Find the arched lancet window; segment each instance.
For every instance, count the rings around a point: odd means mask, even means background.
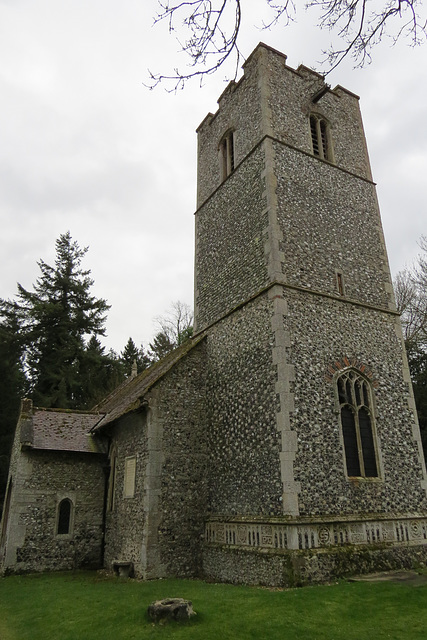
[[[326,160],[333,161],[332,148],[330,137],[329,126],[326,120],[317,115],[312,114],[310,117],[310,127],[312,146],[312,150],[314,155]]]
[[[221,141],[219,147],[220,152],[221,174],[221,181],[225,180],[234,170],[235,166],[234,155],[234,132],[230,129],[224,136]]]
[[[351,477],[379,477],[374,432],[371,392],[370,384],[365,378],[355,371],[350,369],[341,374],[337,380],[337,388],[340,407],[341,423],[344,445],[347,473]]]
[[[58,510],[57,531],[57,535],[66,535],[71,533],[72,506],[71,499],[65,498],[59,503]]]

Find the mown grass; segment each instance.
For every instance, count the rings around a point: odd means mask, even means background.
[[[146,582],[105,578],[93,573],[71,573],[0,577],[0,640],[130,640],[134,639],[239,640],[340,640],[425,639],[427,635],[427,586],[413,586],[391,583],[342,583],[280,591],[260,588],[212,584],[187,580],[166,580]],[[192,600],[197,616],[187,623],[171,623],[161,626],[153,625],[145,614],[150,601],[167,597],[183,597]]]

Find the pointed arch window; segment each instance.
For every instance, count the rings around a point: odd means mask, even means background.
[[[330,130],[329,125],[326,120],[317,115],[312,114],[310,117],[310,128],[313,154],[318,157],[331,162],[333,161],[332,148],[330,136]]]
[[[354,370],[347,370],[337,378],[337,388],[340,407],[341,424],[347,472],[348,477],[358,477],[375,478],[379,476],[373,417],[371,385],[366,379]]]

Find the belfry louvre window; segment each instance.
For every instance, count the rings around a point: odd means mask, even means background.
[[[314,155],[326,160],[332,161],[332,157],[328,123],[323,119],[315,115],[310,115],[310,127],[312,146],[313,153]]]
[[[221,177],[222,182],[229,175],[233,172],[235,167],[234,154],[234,135],[233,131],[228,131],[224,136],[220,144]]]
[[[348,477],[364,477],[369,478],[378,477],[377,457],[373,429],[373,418],[370,383],[354,370],[347,370],[337,380],[338,395],[340,406],[341,422],[347,471]]]

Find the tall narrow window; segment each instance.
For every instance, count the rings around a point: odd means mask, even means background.
[[[339,295],[344,296],[344,282],[342,273],[338,272],[336,274],[336,280],[337,288]]]
[[[234,136],[233,131],[228,131],[223,138],[220,144],[221,172],[221,179],[225,180],[226,177],[231,174],[235,167],[234,158]]]
[[[312,150],[314,155],[326,160],[332,161],[332,157],[328,122],[316,115],[310,115],[310,127],[312,146]]]
[[[67,499],[62,499],[59,505],[58,509],[57,530],[57,535],[65,535],[70,534],[71,530],[71,525],[72,505],[71,500]]]
[[[347,475],[351,477],[378,477],[377,457],[373,429],[373,417],[371,405],[371,390],[368,381],[354,370],[347,370],[337,379],[338,394],[340,406],[341,422],[347,471]]]

